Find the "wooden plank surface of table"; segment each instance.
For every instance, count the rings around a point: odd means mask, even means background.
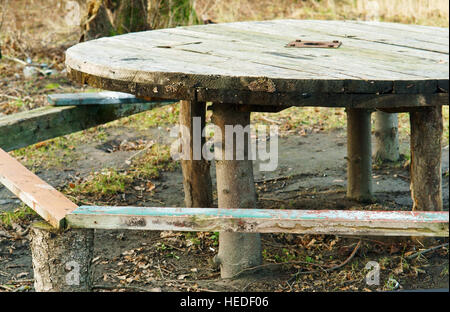
[[[129,92],[144,96],[191,99],[196,96],[194,91],[205,96],[200,100],[225,101],[229,98],[246,99],[249,93],[260,95],[260,101],[271,99],[275,96],[282,97],[323,94],[421,94],[448,93],[449,61],[448,28],[431,27],[374,22],[291,20],[258,21],[192,26],[134,33],[95,40],[73,46],[67,51],[66,62],[71,76],[77,80],[107,89]],[[318,41],[340,40],[343,44],[338,48],[288,48],[287,44],[295,39]]]

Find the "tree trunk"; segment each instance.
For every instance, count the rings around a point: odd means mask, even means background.
[[[147,1],[143,0],[120,0],[117,11],[114,17],[114,25],[117,34],[122,34],[132,32],[144,31],[150,29],[147,18]]]
[[[92,290],[92,283],[91,264],[93,257],[94,229],[72,229],[64,232],[56,230],[46,223],[42,222],[37,222],[32,225],[31,230],[31,246],[35,290],[39,292],[87,292]]]
[[[398,126],[398,114],[393,114],[387,113],[380,111],[376,111],[375,116],[375,144],[374,159],[379,162],[393,161],[397,161],[399,158]]]
[[[364,202],[373,200],[372,181],[371,131],[370,111],[363,109],[347,109],[347,158],[348,162],[347,177],[347,197]]]
[[[142,31],[150,29],[147,19],[147,0],[90,0],[87,5],[87,13],[81,22],[82,34],[80,41],[85,41],[107,36],[112,36],[132,32]]]
[[[220,158],[223,160],[216,160],[217,191],[218,195],[218,208],[256,208],[257,202],[255,187],[254,182],[252,161],[249,156],[248,143],[250,136],[246,135],[244,141],[244,160],[225,160],[225,125],[241,125],[245,127],[250,124],[250,113],[246,112],[237,112],[223,105],[214,107],[213,118],[213,122],[221,129],[222,135],[221,139],[222,145],[222,150],[215,148],[216,158]],[[260,234],[256,233],[220,232],[219,239],[219,250],[218,254],[215,258],[215,262],[221,266],[221,278],[231,278],[246,268],[252,267],[262,264],[262,259]],[[234,137],[233,142],[233,159],[236,159],[236,140]]]
[[[187,25],[198,24],[200,21],[197,15],[195,10],[194,5],[195,0],[168,0],[164,1],[158,0],[149,0],[148,15],[149,13],[149,22],[152,29],[166,28],[170,28],[183,25]]]
[[[443,210],[442,193],[442,186],[441,159],[442,155],[441,146],[443,129],[442,110],[441,105],[424,108],[419,111],[410,112],[411,138],[410,144],[411,154],[410,174],[411,178],[411,184],[410,186],[413,203],[413,210],[422,211],[438,211]]]
[[[189,160],[181,160],[183,175],[183,182],[185,197],[185,203],[186,207],[211,208],[213,203],[212,194],[212,186],[210,174],[210,164],[208,160],[202,160],[202,148],[205,143],[205,138],[201,136],[201,132],[205,126],[206,108],[206,103],[202,102],[188,101],[180,101],[180,126],[186,126],[189,136],[181,139],[188,143],[183,145],[189,149],[185,155],[189,155]],[[194,126],[193,121],[194,117],[200,118],[200,123]],[[194,146],[198,149],[194,152]]]

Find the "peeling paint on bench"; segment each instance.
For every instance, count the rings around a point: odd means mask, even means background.
[[[72,227],[108,229],[172,230],[177,231],[225,231],[271,233],[279,232],[303,234],[373,235],[398,236],[448,236],[448,212],[388,211],[356,211],[334,210],[295,210],[261,209],[235,209],[201,208],[141,207],[121,207],[81,206],[67,216],[68,225]]]

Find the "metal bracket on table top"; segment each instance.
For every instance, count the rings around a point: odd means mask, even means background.
[[[309,41],[297,39],[297,40],[291,42],[286,45],[286,47],[305,48],[338,48],[341,46],[342,42],[336,40],[329,42],[313,41]]]

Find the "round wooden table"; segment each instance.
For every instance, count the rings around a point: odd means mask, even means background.
[[[411,191],[415,210],[442,210],[441,165],[442,105],[448,105],[449,57],[449,28],[441,28],[378,22],[275,20],[271,21],[202,25],[150,31],[98,39],[76,45],[67,50],[66,60],[69,76],[74,80],[104,89],[131,93],[144,98],[181,100],[180,123],[192,129],[192,117],[200,117],[204,125],[206,102],[213,102],[213,122],[222,129],[227,125],[249,125],[251,111],[276,112],[291,106],[345,107],[347,112],[348,156],[347,196],[357,200],[370,200],[372,196],[371,130],[370,115],[375,109],[390,113],[410,112],[411,130]],[[255,208],[257,203],[251,159],[216,161],[218,202],[219,208]],[[219,253],[215,260],[221,265],[223,277],[231,277],[242,269],[261,264],[261,250],[259,234],[221,233]],[[205,160],[182,160],[184,181],[186,207],[212,207],[212,195],[209,163]]]

